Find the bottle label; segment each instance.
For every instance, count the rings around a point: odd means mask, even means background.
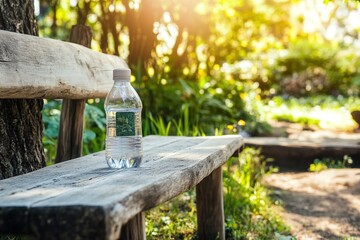
[[[135,113],[133,112],[116,112],[116,136],[135,136]]]

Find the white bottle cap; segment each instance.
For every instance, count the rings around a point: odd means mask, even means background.
[[[130,69],[122,68],[118,68],[113,70],[113,80],[128,81],[130,81],[131,72]]]

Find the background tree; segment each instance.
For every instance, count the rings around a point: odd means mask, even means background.
[[[43,105],[43,99],[28,100],[22,99],[0,99],[0,179],[2,179],[17,175],[26,173],[40,168],[45,166],[45,156],[42,143],[42,133],[43,129],[42,125],[41,112]],[[0,29],[21,33],[33,35],[38,35],[37,26],[34,14],[33,0],[0,0]]]

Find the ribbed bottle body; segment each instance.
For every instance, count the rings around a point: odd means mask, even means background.
[[[114,86],[108,94],[104,104],[106,115],[106,146],[105,155],[107,164],[111,168],[126,168],[139,167],[143,157],[142,144],[141,114],[142,108],[141,100],[129,81],[116,81],[115,79]]]
[[[107,126],[106,145],[106,149],[105,154],[107,163],[110,168],[125,168],[138,167],[142,160],[142,144],[141,121],[141,110],[135,108],[133,109],[123,108],[125,109],[112,108],[107,109]],[[132,128],[134,128],[134,133],[132,129]]]

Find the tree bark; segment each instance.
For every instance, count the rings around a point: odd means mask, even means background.
[[[42,131],[43,131],[41,110],[43,106],[43,99],[0,99],[0,179],[2,179],[26,173],[40,168],[45,166],[45,156],[42,143]],[[37,26],[34,14],[33,0],[0,0],[0,29],[32,35],[38,35]]]

